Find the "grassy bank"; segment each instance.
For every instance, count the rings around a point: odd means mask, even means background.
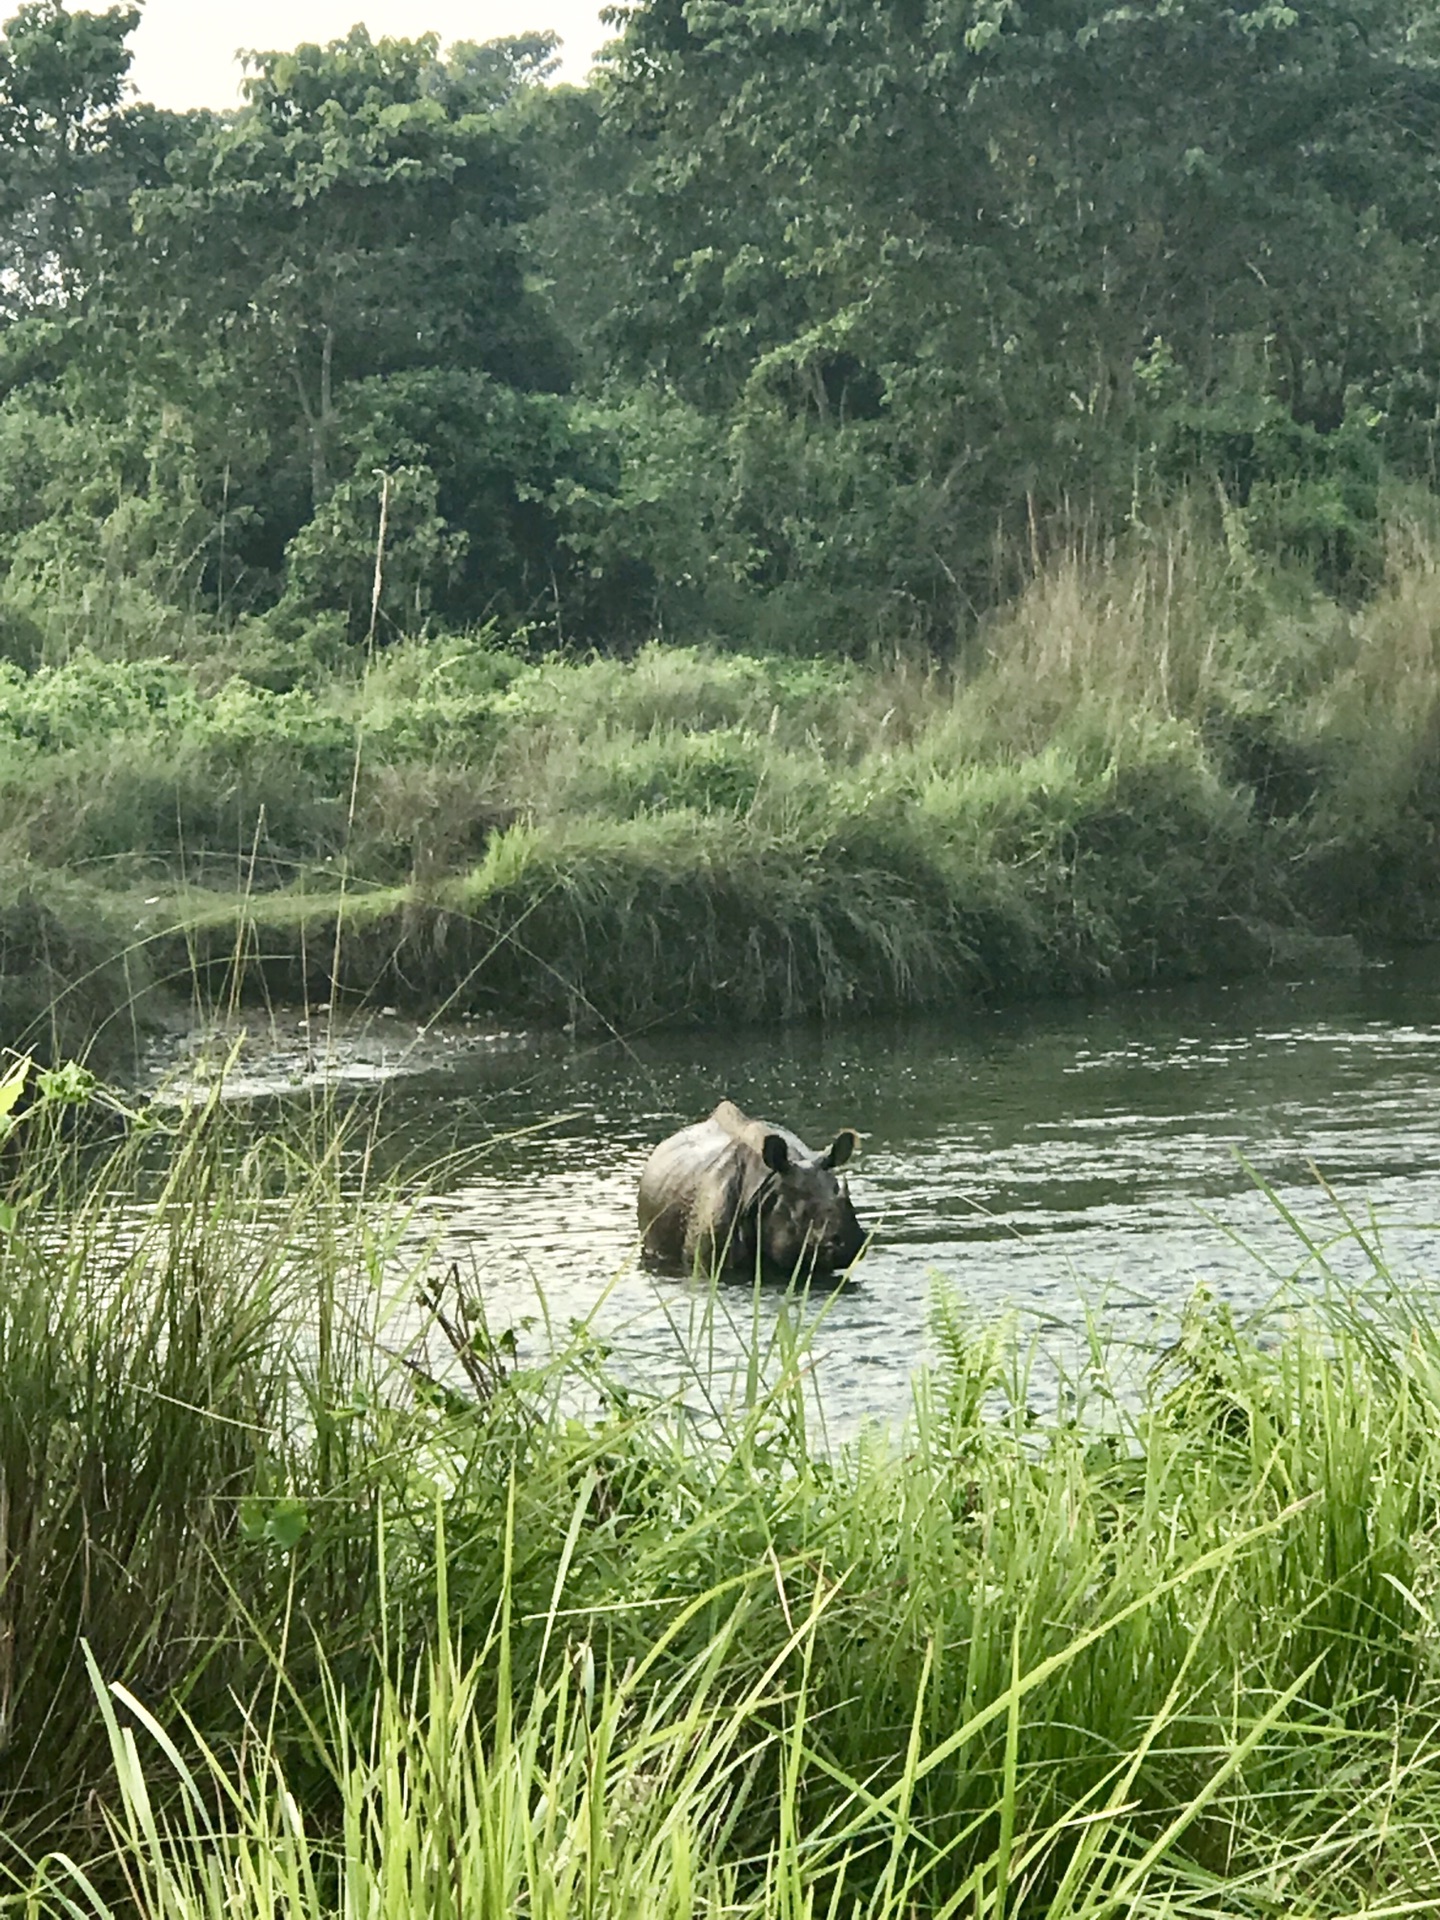
[[[937,1006],[957,999],[1087,989],[1288,961],[1313,937],[1431,938],[1440,915],[1440,539],[1396,511],[1387,584],[1360,609],[1341,609],[1305,581],[1262,568],[1241,542],[1180,523],[1100,559],[1060,558],[944,668],[892,659],[865,666],[651,645],[631,660],[524,659],[475,637],[406,642],[362,665],[300,648],[282,662],[264,631],[198,638],[158,659],[106,658],[92,652],[0,680],[0,999],[10,1031],[127,1034],[136,1000],[157,983],[190,991],[373,996],[422,1008],[621,1023]]]
[[[1037,1423],[1027,1410],[1024,1344],[936,1302],[937,1368],[920,1383],[905,1431],[822,1452],[813,1442],[804,1331],[782,1329],[758,1387],[710,1431],[607,1373],[592,1351],[525,1363],[462,1331],[443,1380],[388,1352],[381,1273],[404,1293],[425,1276],[394,1265],[404,1197],[364,1192],[365,1142],[315,1132],[242,1151],[218,1109],[135,1134],[98,1166],[62,1124],[63,1084],[28,1107],[8,1148],[0,1207],[0,1339],[7,1389],[0,1425],[0,1842],[29,1914],[302,1915],[796,1916],[1402,1914],[1438,1907],[1440,1334],[1391,1294],[1382,1269],[1364,1312],[1342,1300],[1246,1331],[1201,1302],[1134,1398],[1115,1391],[1103,1349],[1077,1382],[1079,1417]]]

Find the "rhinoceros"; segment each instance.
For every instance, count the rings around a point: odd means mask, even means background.
[[[757,1265],[786,1277],[801,1268],[816,1274],[836,1273],[852,1264],[866,1242],[843,1180],[836,1176],[859,1144],[853,1129],[842,1130],[826,1152],[818,1154],[788,1129],[748,1118],[732,1101],[722,1099],[709,1118],[672,1135],[655,1148],[642,1171],[639,1192],[639,1221],[646,1253],[663,1262],[705,1265],[712,1270],[755,1272]]]

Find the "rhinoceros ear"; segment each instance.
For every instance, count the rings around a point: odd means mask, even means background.
[[[788,1144],[783,1136],[774,1132],[765,1134],[762,1146],[762,1157],[767,1167],[773,1172],[781,1174],[787,1171],[790,1163]]]
[[[857,1150],[859,1145],[859,1137],[853,1129],[846,1128],[842,1130],[837,1136],[825,1158],[823,1164],[833,1170],[843,1167]]]

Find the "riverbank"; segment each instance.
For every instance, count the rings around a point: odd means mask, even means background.
[[[338,1912],[689,1916],[1044,1914],[1273,1914],[1277,1893],[1310,1916],[1436,1905],[1436,1485],[1440,1483],[1440,1343],[1430,1318],[1386,1287],[1244,1328],[1198,1297],[1175,1348],[1120,1394],[1098,1338],[1062,1418],[1031,1414],[1024,1344],[937,1298],[932,1333],[940,1356],[900,1433],[821,1450],[808,1378],[810,1309],[780,1325],[745,1394],[700,1421],[613,1378],[583,1326],[553,1360],[481,1321],[419,1250],[402,1260],[406,1195],[354,1188],[366,1144],[314,1121],[237,1154],[223,1106],[153,1121],[98,1166],[78,1160],[60,1086],[27,1109],[0,1202],[0,1332],[7,1378],[0,1442],[7,1510],[0,1835],[33,1914]],[[426,1288],[436,1306],[425,1346],[397,1343],[385,1299]]]
[[[9,1031],[64,1051],[89,1037],[127,1041],[152,994],[389,1002],[416,1010],[613,1026],[898,1010],[1294,965],[1338,938],[1383,945],[1440,933],[1440,542],[1396,523],[1387,585],[1355,611],[1185,526],[1095,564],[1074,555],[1052,566],[950,666],[778,658],[652,644],[630,660],[526,659],[474,637],[405,642],[362,666],[299,646],[283,664],[263,632],[152,659],[72,658],[0,680],[0,1009]]]

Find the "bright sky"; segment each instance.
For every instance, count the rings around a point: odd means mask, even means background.
[[[582,82],[594,52],[611,34],[598,19],[602,0],[243,0],[145,0],[141,26],[131,42],[136,54],[130,74],[142,96],[168,108],[236,106],[241,69],[233,58],[238,48],[274,50],[339,38],[361,21],[374,36],[412,37],[433,29],[448,43],[458,39],[480,41],[540,29],[554,29],[563,39],[564,79]]]

